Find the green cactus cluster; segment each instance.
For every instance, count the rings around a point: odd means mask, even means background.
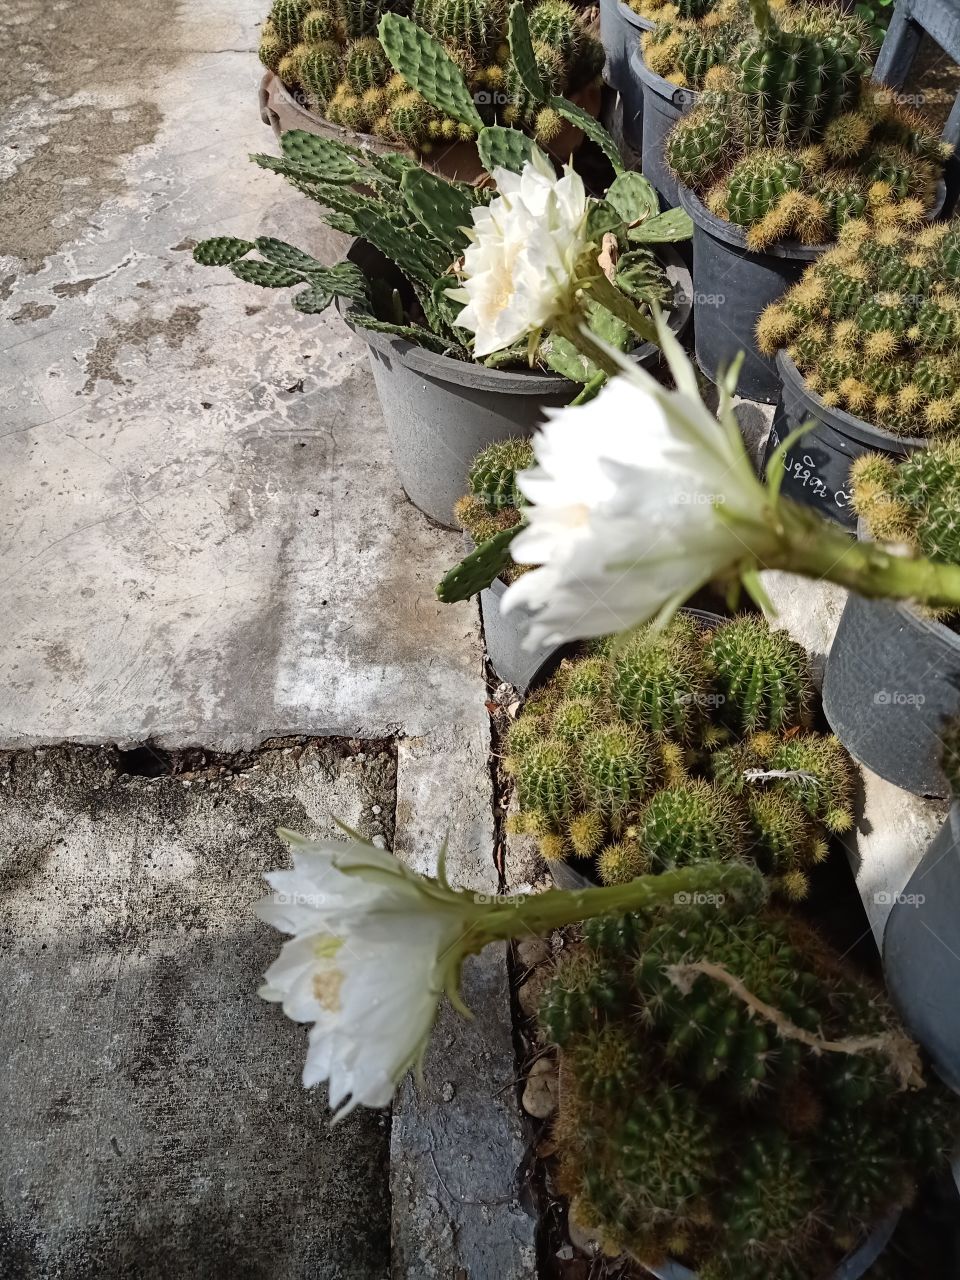
[[[838,244],[809,267],[800,282],[761,315],[757,328],[758,344],[769,355],[784,347],[810,387],[828,406],[841,408],[895,435],[949,439],[960,425],[960,283],[953,274],[960,238],[960,220],[916,228],[871,225],[866,219],[856,219],[844,224]]]
[[[960,441],[946,441],[917,451],[901,463],[886,455],[864,454],[851,467],[852,505],[857,515],[864,519],[871,536],[880,541],[904,544],[914,553],[940,562],[960,564]]]
[[[580,944],[565,948],[540,1004],[540,1029],[560,1053],[560,1108],[554,1124],[558,1189],[571,1200],[571,1216],[601,1239],[606,1254],[626,1253],[652,1266],[677,1258],[705,1280],[801,1280],[828,1273],[883,1215],[909,1202],[920,1179],[945,1162],[958,1127],[954,1100],[943,1085],[915,1069],[905,1090],[899,1068],[915,1054],[881,991],[850,971],[807,926],[780,912],[681,902],[666,909],[589,921]]]
[[[260,61],[279,76],[291,91],[303,93],[312,110],[354,132],[370,133],[427,155],[438,145],[474,140],[478,128],[433,106],[402,74],[395,72],[377,35],[380,18],[387,12],[407,12],[407,0],[275,0],[260,40]],[[483,125],[500,122],[529,130],[547,147],[558,139],[565,122],[555,109],[532,97],[524,86],[512,58],[507,34],[509,9],[508,0],[414,0],[413,16],[421,29],[440,43],[464,76]],[[535,58],[546,88],[551,94],[573,94],[598,81],[603,61],[602,47],[591,33],[582,14],[566,0],[540,0],[529,9],[528,20]]]
[[[607,884],[622,883],[649,871],[658,872],[709,860],[752,860],[769,878],[774,891],[794,901],[807,896],[812,872],[827,856],[829,835],[849,830],[853,820],[851,763],[836,739],[810,730],[811,690],[805,650],[752,614],[714,624],[681,614],[666,630],[606,641],[590,656],[563,662],[556,675],[526,706],[506,737],[505,767],[516,783],[516,811],[510,818],[511,830],[536,837],[545,858],[589,861],[598,879]]]
[[[702,18],[661,23],[643,37],[644,56],[650,68],[673,83],[702,93],[701,102],[677,123],[667,140],[666,157],[677,178],[696,192],[713,214],[745,228],[748,246],[758,251],[785,239],[813,245],[830,241],[849,220],[866,217],[883,226],[914,226],[933,205],[948,148],[924,119],[867,78],[874,52],[863,21],[837,8],[806,2],[775,7],[766,0],[727,0]]]

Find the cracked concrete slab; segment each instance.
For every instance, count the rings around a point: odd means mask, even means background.
[[[458,536],[435,528],[406,502],[392,465],[364,347],[332,312],[318,319],[294,314],[282,292],[263,291],[193,264],[191,246],[207,234],[280,235],[333,262],[345,246],[304,199],[245,158],[275,144],[258,118],[256,40],[265,0],[210,0],[136,8],[118,0],[72,5],[19,0],[0,13],[0,36],[19,53],[0,87],[0,319],[0,551],[0,748],[66,743],[248,751],[272,735],[397,736],[397,852],[428,871],[446,834],[452,881],[494,893],[488,724],[477,615],[471,606],[440,607],[432,586],[460,553]],[[257,843],[248,868],[229,884],[232,939],[245,952],[223,971],[232,991],[230,1034],[248,1038],[253,1080],[272,1067],[286,1090],[271,1150],[253,1144],[277,1182],[271,1202],[278,1218],[241,1264],[236,1249],[249,1156],[232,1138],[222,1161],[232,1192],[190,1188],[191,1206],[144,1236],[137,1178],[117,1189],[110,1267],[47,1275],[122,1274],[133,1240],[159,1250],[162,1236],[201,1242],[208,1222],[238,1275],[338,1275],[317,1262],[315,1242],[334,1238],[344,1182],[357,1199],[344,1218],[347,1239],[363,1196],[387,1204],[383,1168],[359,1178],[345,1148],[339,1166],[322,1136],[322,1101],[292,1091],[301,1056],[297,1030],[270,1019],[253,994],[262,966],[249,913],[266,845]],[[53,1256],[69,1242],[107,1249],[91,1229],[104,1156],[89,1116],[76,1119],[75,1184],[57,1211],[62,1180],[53,1164],[62,1126],[44,1126],[44,1099],[31,1093],[18,1133],[46,1134],[46,1151],[31,1150],[33,1208],[14,1198],[26,1235],[11,1237],[9,1190],[0,1223],[0,1247],[11,1258]],[[46,1063],[46,1023],[63,1012],[51,993],[35,1011],[30,984],[52,985],[46,959],[28,949],[29,912],[1,935],[5,960],[22,978],[13,1014],[24,1038],[17,1061],[82,1075],[89,1044],[108,1062],[112,1023],[86,1015],[69,957],[89,940],[77,923],[57,943],[72,1018],[82,1032],[58,1064]],[[97,973],[96,1006],[141,1019],[164,985],[146,959],[179,924],[175,905],[196,869],[179,869],[165,898],[110,891],[99,903],[98,929],[132,928],[129,965]],[[454,1172],[466,1131],[458,1109],[407,1089],[400,1098],[394,1160],[406,1170],[392,1225],[398,1242],[439,1187],[434,1166],[421,1155],[422,1132],[435,1133],[438,1167]],[[514,1064],[502,1027],[508,992],[502,955],[477,967],[476,1023],[494,1028],[485,1058],[453,1022],[437,1068],[465,1100],[482,1074],[509,1079]],[[111,828],[108,809],[92,806],[82,875],[119,883],[134,876],[130,832]],[[461,1231],[461,1207],[442,1194],[432,1225],[450,1244],[449,1273],[485,1280],[480,1221]],[[69,915],[56,855],[30,873],[16,860],[9,886],[19,904]],[[509,1090],[484,1110],[485,1133],[508,1186],[524,1150]],[[497,1258],[497,1280],[529,1276],[534,1220],[516,1215]],[[187,1032],[210,1018],[209,993],[198,980],[184,995],[178,1053],[190,1059]],[[196,817],[212,846],[231,814],[219,790],[184,791],[209,808]],[[182,1082],[185,1113],[203,1118],[206,1102],[223,1096],[201,1072]],[[198,891],[212,920],[225,854],[214,848]],[[158,1091],[139,1119],[152,1142],[168,1121]],[[272,1116],[266,1082],[244,1109],[244,1125]],[[398,1244],[393,1274],[415,1280],[419,1253]],[[269,1261],[285,1214],[284,1270]],[[183,947],[185,974],[211,951]],[[161,793],[141,780],[132,786],[138,800]],[[219,1274],[212,1246],[206,1276]],[[150,868],[130,883],[150,886]]]
[[[278,951],[280,936],[251,916],[250,905],[265,892],[261,874],[286,860],[274,828],[282,824],[313,834],[336,834],[335,815],[370,836],[391,837],[397,772],[393,750],[355,743],[349,752],[317,741],[276,744],[244,759],[213,759],[177,776],[131,777],[111,749],[57,748],[0,756],[0,897],[3,903],[0,980],[7,1002],[0,1034],[0,1112],[5,1117],[0,1173],[5,1222],[0,1222],[0,1275],[23,1280],[100,1277],[324,1277],[330,1280],[375,1280],[389,1269],[388,1115],[360,1110],[331,1130],[322,1091],[303,1091],[299,1078],[307,1033],[255,994],[263,973]]]

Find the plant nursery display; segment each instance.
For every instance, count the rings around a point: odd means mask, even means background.
[[[774,362],[757,347],[753,331],[759,314],[816,259],[848,219],[868,217],[880,225],[919,226],[943,198],[942,173],[949,148],[925,119],[867,77],[874,51],[862,23],[833,6],[802,4],[775,11],[763,0],[752,0],[752,29],[735,47],[730,65],[697,71],[700,32],[686,32],[693,43],[691,74],[712,86],[695,108],[676,123],[666,143],[666,158],[678,182],[677,199],[694,220],[694,270],[697,361],[713,380],[741,349],[746,353],[738,389],[742,395],[772,403],[780,387]],[[660,30],[645,38],[661,53]]]
[[[582,943],[564,950],[540,1009],[544,1037],[559,1048],[559,1114],[554,1126],[560,1190],[572,1199],[571,1214],[614,1257],[623,1252],[655,1268],[673,1257],[695,1268],[699,1280],[804,1280],[827,1275],[880,1219],[912,1200],[917,1183],[933,1169],[944,1168],[958,1127],[954,1099],[923,1066],[879,989],[845,969],[823,940],[795,919],[769,911],[751,916],[723,904],[670,906],[587,923]]]
[[[947,796],[953,791],[941,766],[940,736],[945,724],[960,712],[960,649],[956,609],[938,611],[880,600],[871,605],[852,594],[845,605],[828,661],[824,690],[824,708],[832,726],[856,758],[882,777],[919,795]],[[852,506],[861,519],[864,538],[893,545],[943,564],[960,565],[960,442],[950,441],[919,450],[901,463],[880,454],[864,454],[852,465]]]
[[[368,133],[426,156],[440,146],[476,139],[477,124],[428,100],[401,70],[395,70],[379,36],[378,25],[385,12],[408,13],[408,6],[388,0],[337,0],[328,6],[319,0],[275,0],[261,37],[259,58],[290,90],[302,93],[313,112],[356,133]],[[508,0],[416,0],[410,13],[417,25],[441,44],[462,72],[482,124],[499,123],[529,130],[545,147],[561,140],[565,122],[554,109],[529,95],[508,46]],[[541,0],[529,9],[529,27],[537,70],[552,94],[571,96],[595,84],[602,68],[603,50],[580,12],[565,0]]]
[[[661,634],[643,630],[629,639],[613,638],[585,659],[564,661],[556,675],[530,699],[508,734],[505,767],[515,781],[519,806],[511,821],[512,830],[537,837],[543,857],[555,861],[571,858],[606,884],[625,884],[636,876],[706,861],[751,860],[769,877],[772,892],[793,901],[807,897],[812,870],[827,857],[829,833],[847,831],[853,826],[851,765],[837,740],[810,729],[812,695],[806,654],[801,646],[754,614],[727,620],[681,615]]]
[[[630,885],[576,892],[558,890],[503,900],[452,888],[446,880],[442,850],[437,878],[419,875],[391,854],[346,830],[349,840],[310,840],[286,829],[277,833],[291,847],[293,867],[266,875],[273,893],[257,905],[258,918],[292,936],[268,970],[260,997],[279,1004],[291,1020],[312,1023],[303,1077],[305,1087],[329,1082],[329,1105],[339,1119],[358,1106],[384,1107],[407,1070],[420,1066],[443,995],[462,1013],[468,1013],[459,992],[463,961],[493,941],[547,932],[599,914],[616,914],[670,900],[673,894],[704,891],[755,909],[765,896],[761,877],[746,866],[700,866],[636,880]]]
[[[830,241],[847,219],[868,213],[881,223],[918,223],[933,204],[947,148],[921,115],[900,104],[894,95],[867,80],[872,50],[860,22],[836,10],[803,4],[776,14],[761,0],[754,0],[755,35],[739,46],[731,85],[679,122],[668,141],[668,159],[681,181],[700,195],[711,213],[746,228],[747,247],[759,251],[788,238],[813,245]]]
[[[767,484],[758,479],[745,448],[733,407],[736,367],[720,387],[717,414],[705,405],[694,369],[675,339],[658,320],[660,344],[677,389],[668,390],[644,369],[623,361],[622,372],[586,404],[555,410],[532,440],[536,466],[517,475],[516,486],[527,500],[519,533],[511,534],[509,553],[518,564],[534,566],[507,588],[502,608],[531,611],[526,642],[531,648],[620,632],[652,619],[668,620],[680,605],[708,582],[734,603],[742,586],[768,614],[774,613],[759,576],[759,569],[778,569],[840,584],[865,597],[910,600],[949,609],[960,606],[960,566],[902,554],[903,549],[856,542],[829,521],[781,494],[782,460],[775,454],[767,467]],[[486,545],[454,572],[461,591],[480,590],[485,572],[500,572],[497,558]]]
[[[907,229],[893,226],[875,227],[858,218],[842,228],[838,245],[805,272],[803,279],[763,313],[756,328],[761,351],[776,358],[783,387],[768,449],[806,423],[810,426],[784,460],[784,491],[853,527],[855,515],[850,502],[849,463],[866,452],[881,450],[900,457],[934,439],[949,437],[960,423],[960,389],[955,370],[960,352],[960,222]]]
[[[617,174],[601,198],[588,196],[580,176],[568,167],[559,179],[552,161],[520,130],[482,124],[463,75],[442,46],[408,20],[390,13],[380,20],[381,39],[388,55],[428,100],[476,128],[478,151],[496,186],[474,187],[435,175],[405,156],[377,154],[299,130],[282,135],[282,157],[254,156],[256,164],[279,173],[323,208],[326,223],[357,238],[346,262],[329,267],[302,250],[272,238],[220,237],[200,243],[193,254],[201,264],[226,265],[242,280],[271,288],[303,286],[292,299],[298,311],[321,313],[336,298],[368,343],[396,462],[409,497],[431,517],[450,525],[470,458],[494,439],[530,432],[546,405],[568,402],[582,383],[595,389],[613,369],[617,350],[645,360],[656,356],[657,339],[650,308],[666,305],[672,324],[680,328],[689,314],[689,296],[678,287],[686,273],[668,244],[689,234],[689,221],[682,212],[660,215],[655,194],[640,174],[626,172],[612,139],[572,103],[550,94],[538,75],[522,4],[511,10],[510,38],[529,86],[552,109],[580,123],[604,149]]]

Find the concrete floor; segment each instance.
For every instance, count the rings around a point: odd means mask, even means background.
[[[115,744],[246,752],[270,737],[339,735],[390,744],[392,772],[380,807],[396,814],[396,850],[427,871],[449,829],[452,872],[463,884],[494,891],[488,724],[477,617],[473,606],[439,607],[432,586],[459,553],[458,537],[434,528],[406,502],[393,471],[364,348],[334,315],[299,317],[284,297],[195,266],[189,248],[207,234],[280,234],[334,261],[344,246],[305,200],[245,157],[276,146],[257,114],[256,28],[267,0],[160,0],[146,7],[115,0],[13,0],[0,14],[0,37],[16,54],[5,71],[0,146],[0,747],[16,752],[46,744]],[[148,1275],[209,1275],[197,1252],[207,1231],[240,1276],[376,1277],[385,1265],[387,1131],[380,1116],[358,1117],[332,1141],[322,1136],[322,1097],[302,1097],[297,1082],[303,1037],[251,994],[279,939],[250,919],[261,873],[284,857],[271,826],[292,805],[315,830],[356,809],[366,774],[340,752],[323,772],[282,768],[270,792],[237,809],[232,788],[121,778],[115,756],[61,751],[10,755],[0,835],[0,943],[8,1005],[0,1032],[14,1127],[0,1147],[0,1277]],[[523,1145],[507,1082],[513,1077],[503,955],[492,953],[477,970],[478,1012],[497,1028],[491,1056],[454,1032],[445,1037],[444,1098],[490,1086],[483,1122],[498,1186],[484,1184],[507,1242],[494,1261],[470,1266],[457,1244],[484,1236],[489,1209],[431,1199],[440,1184],[463,1186],[463,1130],[434,1116],[439,1091],[407,1089],[392,1140],[394,1274],[529,1275],[533,1226],[507,1197]],[[418,1253],[424,1214],[451,1245],[428,1272]],[[142,1044],[177,991],[169,1048],[151,1057]]]

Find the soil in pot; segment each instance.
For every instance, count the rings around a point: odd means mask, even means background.
[[[440,355],[388,333],[376,333],[363,328],[362,317],[348,309],[341,309],[345,319],[366,340],[394,459],[405,493],[419,509],[445,527],[457,527],[453,508],[464,492],[469,466],[478,453],[494,441],[530,435],[542,420],[544,408],[565,406],[581,388],[556,374],[494,369]],[[679,335],[690,318],[689,273],[670,246],[661,246],[656,250],[674,287],[675,303],[667,314],[668,324]],[[395,269],[367,244],[357,241],[347,258],[404,292],[406,285]],[[658,358],[657,348],[645,343],[632,356],[644,365]]]
[[[850,467],[857,457],[869,452],[884,453],[899,459],[928,444],[922,438],[895,436],[843,410],[826,405],[819,396],[810,391],[794,362],[782,349],[775,359],[780,381],[780,393],[764,457],[764,467],[781,443],[793,432],[809,425],[809,429],[789,447],[783,462],[782,493],[854,531],[857,518],[851,508]]]

